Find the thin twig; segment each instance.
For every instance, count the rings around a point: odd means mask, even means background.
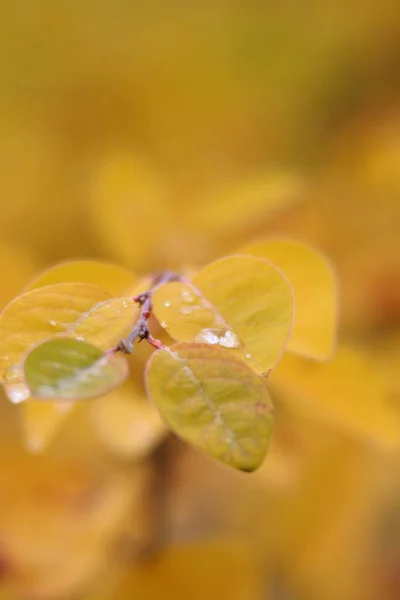
[[[140,316],[131,333],[119,343],[113,351],[120,351],[126,354],[131,354],[133,351],[133,345],[136,340],[140,341],[145,340],[152,346],[157,349],[164,349],[164,344],[159,340],[153,337],[149,328],[149,320],[152,314],[153,307],[152,302],[152,295],[157,288],[166,283],[182,280],[181,276],[175,273],[169,272],[164,272],[156,276],[150,289],[132,298],[141,308]]]

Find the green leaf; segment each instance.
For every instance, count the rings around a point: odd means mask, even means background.
[[[93,285],[78,283],[60,283],[33,290],[18,297],[9,304],[0,315],[0,378],[7,380],[9,370],[13,370],[21,362],[28,351],[41,342],[59,334],[64,334],[79,321],[91,315],[94,309],[111,298],[109,293]],[[97,340],[88,340],[93,343],[97,343]]]
[[[26,383],[33,397],[44,399],[84,399],[102,396],[124,382],[128,373],[128,363],[123,356],[115,353],[105,354],[98,348],[85,342],[70,338],[56,338],[42,343],[34,348],[27,356],[24,363],[24,375]]]
[[[153,354],[149,361],[146,374],[146,380],[148,392],[167,423],[176,434],[197,447],[210,456],[226,464],[244,471],[252,471],[259,467],[265,457],[270,439],[273,421],[273,409],[266,382],[261,378],[247,365],[224,348],[205,344],[189,343],[179,343]]]
[[[61,283],[47,286],[32,290],[18,297],[6,307],[0,315],[0,379],[6,381],[16,368],[22,361],[27,352],[41,342],[62,334],[86,341],[105,350],[109,350],[130,332],[139,314],[138,307],[130,297],[112,298],[109,293],[94,285],[79,283]]]

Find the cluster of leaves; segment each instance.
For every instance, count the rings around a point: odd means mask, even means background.
[[[317,360],[326,360],[332,356],[335,342],[336,305],[334,276],[328,262],[310,247],[290,240],[272,239],[245,247],[236,254],[217,260],[195,273],[186,276],[167,273],[138,280],[129,272],[117,266],[89,261],[65,263],[48,270],[29,285],[28,289],[5,308],[0,317],[0,372],[6,393],[13,403],[34,399],[70,406],[70,402],[103,396],[122,384],[128,376],[129,367],[126,355],[132,353],[135,343],[145,340],[156,349],[145,368],[145,382],[148,393],[166,423],[175,433],[213,458],[244,471],[252,471],[260,466],[268,449],[273,420],[273,407],[267,378],[286,350]],[[151,332],[152,325],[163,332],[166,343],[154,337]]]

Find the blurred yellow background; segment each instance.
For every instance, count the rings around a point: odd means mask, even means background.
[[[231,0],[138,3],[127,0],[1,0],[0,25],[0,224],[1,308],[20,292],[37,272],[61,260],[88,257],[114,261],[140,275],[163,268],[196,268],[258,237],[283,234],[315,245],[333,261],[338,277],[340,308],[338,360],[318,379],[312,379],[318,404],[296,402],[297,388],[277,397],[275,436],[264,467],[253,475],[238,474],[215,464],[175,439],[161,442],[144,403],[139,364],[149,353],[142,349],[129,386],[92,406],[80,406],[49,436],[62,411],[56,408],[51,416],[35,403],[21,422],[20,410],[0,395],[0,599],[108,599],[347,600],[394,600],[400,598],[400,508],[399,445],[388,442],[378,395],[400,417],[400,78],[400,2]],[[291,373],[298,367],[288,362],[281,367]],[[313,373],[303,374],[305,390]]]

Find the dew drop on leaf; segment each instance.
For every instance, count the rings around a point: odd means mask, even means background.
[[[234,332],[224,329],[208,328],[204,329],[196,336],[195,341],[201,343],[205,343],[213,345],[219,345],[226,348],[240,348],[241,344],[238,338]]]
[[[18,364],[9,367],[6,371],[4,377],[5,381],[9,383],[14,382],[19,380],[23,377],[23,373],[22,366]]]
[[[5,386],[5,390],[8,397],[10,401],[14,404],[18,404],[28,399],[30,395],[29,389],[22,381],[17,383],[12,383]]]
[[[219,343],[219,337],[215,332],[215,330],[209,329],[204,329],[195,337],[195,341],[201,343],[205,343],[214,345]]]
[[[224,334],[224,335],[220,337],[219,342],[220,345],[227,348],[237,348],[241,346],[241,345],[237,336],[233,332],[228,330]]]
[[[181,297],[184,302],[189,303],[189,304],[194,302],[195,300],[195,299],[191,292],[187,289],[183,289],[181,293]]]
[[[9,367],[6,372],[4,376],[5,384],[5,391],[7,396],[12,403],[17,404],[24,401],[28,399],[30,392],[23,379],[23,374],[22,365],[16,364]]]

